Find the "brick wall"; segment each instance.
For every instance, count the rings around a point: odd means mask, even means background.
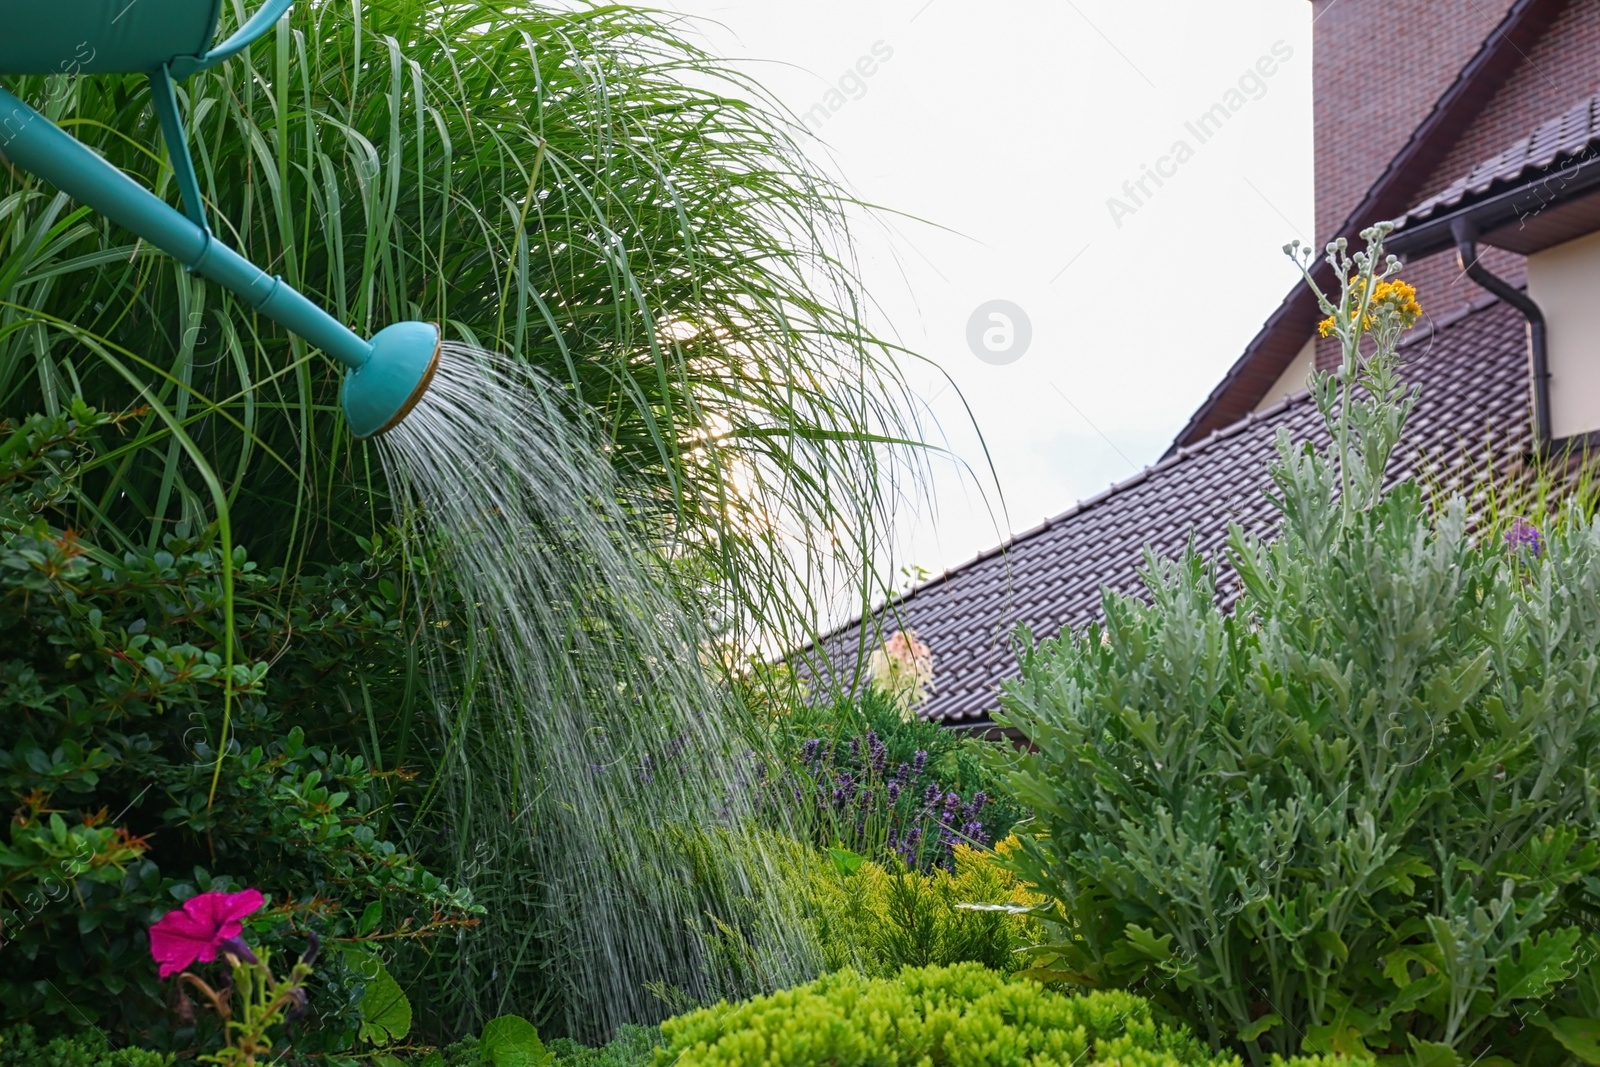
[[[1424,201],[1470,171],[1477,164],[1504,151],[1546,121],[1560,115],[1579,101],[1600,92],[1600,0],[1572,0],[1463,135],[1445,158],[1419,189],[1412,202]],[[1480,297],[1484,291],[1462,275],[1453,251],[1407,266],[1406,276],[1418,287],[1420,301],[1430,313],[1445,315]],[[1526,276],[1523,257],[1496,249],[1486,249],[1482,261],[1487,268],[1519,286]]]
[[[1315,143],[1315,212],[1319,246],[1330,238],[1511,6],[1512,0],[1426,0],[1404,4],[1388,0],[1313,0],[1313,59]]]

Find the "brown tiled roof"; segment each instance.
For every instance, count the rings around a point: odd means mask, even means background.
[[[1081,625],[1098,617],[1103,587],[1133,594],[1143,589],[1138,574],[1145,545],[1167,557],[1181,552],[1192,536],[1203,553],[1216,555],[1232,520],[1259,534],[1272,530],[1276,515],[1263,496],[1276,433],[1285,428],[1293,439],[1326,443],[1327,435],[1307,394],[1302,393],[1217,432],[1126,481],[924,585],[880,611],[875,621],[883,634],[908,627],[929,645],[935,658],[935,694],[922,713],[951,725],[983,723],[995,706],[998,684],[1018,670],[1011,639],[1020,624],[1041,635],[1053,635],[1064,625]],[[1407,339],[1405,377],[1423,390],[1390,475],[1400,478],[1424,469],[1435,479],[1494,458],[1520,457],[1530,445],[1525,321],[1510,307],[1491,300]],[[823,642],[832,662],[849,673],[857,663],[856,650],[870,642],[853,623]]]
[[[1442,191],[1408,211],[1396,221],[1402,227],[1487,196],[1565,163],[1593,154],[1593,149],[1600,145],[1600,95],[1582,100],[1562,115],[1544,123],[1526,137],[1499,154],[1482,162]]]

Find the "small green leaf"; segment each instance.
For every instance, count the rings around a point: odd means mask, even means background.
[[[369,957],[370,965],[362,969],[366,979],[365,990],[359,1005],[362,1022],[360,1029],[361,1039],[375,1045],[387,1045],[403,1039],[409,1032],[412,1024],[412,1007],[400,986],[375,957]]]
[[[1283,1020],[1277,1013],[1270,1013],[1257,1019],[1239,1031],[1238,1037],[1244,1041],[1252,1041],[1268,1031],[1273,1027],[1282,1024]]]
[[[1562,1017],[1551,1021],[1538,1023],[1547,1030],[1574,1056],[1586,1065],[1600,1065],[1600,1020],[1588,1018]]]
[[[1307,1028],[1303,1044],[1304,1051],[1308,1053],[1322,1053],[1367,1056],[1366,1048],[1360,1031],[1356,1027],[1348,1025],[1312,1025]]]
[[[1411,1046],[1410,1064],[1414,1067],[1460,1067],[1461,1061],[1455,1049],[1448,1045],[1436,1042],[1419,1040],[1415,1035],[1407,1034],[1408,1040]]]
[[[1128,944],[1141,954],[1155,960],[1164,960],[1170,958],[1172,954],[1170,947],[1172,935],[1168,934],[1157,937],[1153,931],[1130,923],[1124,928]]]
[[[383,908],[381,900],[375,900],[366,906],[358,923],[358,936],[365,936],[369,934],[379,926],[383,917]]]
[[[1522,945],[1515,959],[1503,959],[1496,970],[1497,993],[1503,999],[1541,998],[1570,976],[1576,968],[1575,948],[1581,933],[1576,926],[1550,931]]]
[[[864,857],[839,845],[828,848],[829,855],[835,867],[842,876],[848,877],[856,873],[865,861]]]
[[[1315,934],[1312,941],[1329,953],[1333,958],[1341,963],[1346,962],[1349,956],[1348,949],[1343,940],[1337,932],[1325,930]]]
[[[1408,854],[1400,854],[1389,861],[1374,875],[1374,886],[1379,889],[1394,887],[1403,895],[1409,897],[1416,893],[1415,879],[1431,877],[1436,872],[1418,857]]]
[[[507,1015],[493,1020],[485,1026],[480,1041],[480,1048],[495,1067],[546,1067],[553,1062],[553,1056],[543,1045],[533,1024],[519,1016]]]

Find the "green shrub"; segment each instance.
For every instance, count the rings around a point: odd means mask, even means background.
[[[257,571],[238,550],[232,562],[238,653],[230,676],[223,651],[225,587],[221,554],[212,537],[175,530],[156,547],[99,545],[51,522],[79,490],[81,467],[95,457],[95,429],[109,420],[80,406],[65,416],[31,419],[0,439],[0,709],[0,804],[12,816],[0,844],[0,1012],[49,1032],[92,1020],[125,1041],[179,1048],[206,1037],[168,1009],[172,989],[158,984],[146,937],[150,922],[197,892],[256,887],[269,894],[271,907],[251,925],[254,942],[298,952],[312,930],[326,942],[381,937],[387,946],[469,919],[469,905],[382,834],[399,781],[361,757],[309,740],[294,720],[328,727],[352,717],[347,697],[364,660],[393,654],[398,633],[381,592],[365,593],[352,568],[293,579]],[[329,951],[314,990],[320,1031],[300,1031],[297,1048],[349,1046],[359,1022],[363,981]],[[268,662],[292,635],[297,655],[274,671]],[[224,773],[214,778],[217,747],[229,751]],[[375,698],[395,683],[374,671]]]
[[[1126,1067],[1238,1066],[1234,1057],[1215,1056],[1184,1030],[1158,1023],[1147,1001],[1124,991],[1071,996],[1053,992],[1029,980],[1005,977],[969,962],[949,967],[908,968],[892,979],[867,979],[852,971],[840,971],[809,984],[732,1005],[724,1003],[669,1020],[661,1027],[667,1044],[654,1055],[656,1067],[762,1067],[779,1062],[787,1067],[871,1067],[901,1064],[938,1064],[944,1067],[1063,1067],[1093,1063],[1114,1063]],[[1306,1067],[1336,1060],[1297,1060]]]
[[[19,1025],[0,1031],[0,1067],[170,1067],[173,1061],[171,1056],[133,1048],[112,1050],[102,1032],[96,1030],[60,1036],[43,1043],[30,1025]]]
[[[627,1025],[620,1028],[616,1036],[603,1048],[590,1048],[566,1038],[556,1039],[549,1043],[556,1067],[648,1067],[652,1062],[655,1049],[661,1044],[660,1028]]]
[[[1002,909],[1035,907],[1043,900],[1023,887],[1014,873],[998,864],[994,853],[957,845],[952,870],[938,868],[926,873],[858,861],[835,853],[835,861],[809,863],[806,882],[813,925],[829,971],[848,966],[874,977],[891,976],[906,966],[945,965],[973,961],[1001,971],[1014,971],[1028,962],[1021,950],[1039,941],[1039,923],[1032,915]],[[1002,853],[1018,847],[1014,838],[998,845]]]
[[[403,1061],[406,1067],[647,1067],[652,1061],[654,1049],[660,1044],[660,1028],[623,1025],[609,1043],[600,1048],[588,1047],[568,1038],[556,1038],[547,1043],[540,1039],[535,1027],[520,1017],[508,1016],[492,1022],[479,1037],[457,1042],[447,1047],[412,1054]]]
[[[1385,469],[1410,403],[1379,325],[1378,353],[1360,362],[1347,344],[1343,377],[1318,376],[1313,389],[1336,443],[1324,454],[1282,439],[1271,475],[1283,530],[1270,544],[1233,530],[1227,554],[1239,581],[1232,609],[1218,607],[1218,575],[1196,555],[1148,563],[1149,602],[1108,594],[1104,623],[1033,646],[1004,698],[1005,714],[1038,748],[1020,757],[1012,786],[1038,819],[1019,870],[1061,903],[1062,936],[1043,972],[1088,986],[1143,984],[1218,1045],[1237,1042],[1256,1061],[1269,1051],[1376,1051],[1410,1064],[1599,1062],[1600,973],[1594,960],[1600,794],[1600,526],[1577,515],[1535,536],[1471,538],[1460,498],[1430,511],[1415,483],[1384,490]]]

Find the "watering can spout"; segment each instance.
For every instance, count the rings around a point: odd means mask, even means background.
[[[124,51],[144,47],[144,52],[111,58],[81,57],[83,70],[138,68],[149,75],[154,101],[188,214],[178,212],[4,88],[0,94],[0,157],[33,173],[173,256],[194,272],[234,292],[256,309],[346,366],[341,403],[354,436],[365,438],[387,431],[407,415],[428,388],[438,364],[441,332],[433,323],[397,322],[365,341],[280,278],[271,276],[226,246],[209,231],[172,90],[172,70],[190,74],[229,57],[267,29],[289,7],[289,0],[271,0],[246,26],[216,50],[203,51],[215,24],[215,6],[186,0],[161,0],[139,15],[158,30],[162,20],[191,15],[190,37],[200,42],[198,55],[165,54],[143,34],[127,31],[106,38],[120,42]],[[0,48],[0,73],[30,73],[32,63],[51,59],[52,41],[42,39],[17,48]],[[53,33],[58,20],[47,20],[24,32]]]

